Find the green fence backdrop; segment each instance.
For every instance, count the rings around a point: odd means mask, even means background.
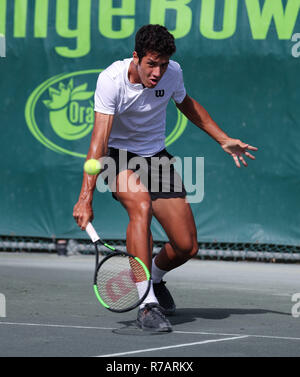
[[[204,197],[202,203],[193,203],[192,208],[196,219],[199,241],[266,243],[299,245],[300,233],[300,19],[300,0],[0,0],[0,33],[6,37],[6,58],[0,58],[1,138],[0,235],[80,238],[86,235],[78,229],[72,217],[72,210],[80,191],[84,158],[88,148],[93,122],[93,94],[99,72],[116,60],[131,57],[134,45],[134,35],[138,28],[147,23],[158,23],[167,26],[177,39],[177,53],[173,58],[182,65],[187,92],[199,101],[226,132],[260,148],[255,162],[250,161],[248,168],[237,169],[232,160],[214,141],[190,123],[179,117],[173,104],[169,105],[167,134],[170,153],[183,157],[204,157]],[[107,194],[94,193],[95,223],[105,239],[125,239],[127,216],[123,208]],[[157,223],[153,220],[153,235],[156,240],[164,240],[165,236]]]

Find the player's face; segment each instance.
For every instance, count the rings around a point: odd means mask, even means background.
[[[168,67],[170,56],[165,56],[159,55],[154,52],[148,52],[146,56],[145,56],[140,60],[134,53],[134,59],[137,63],[137,69],[139,77],[143,85],[148,88],[154,88],[158,83],[166,71]]]

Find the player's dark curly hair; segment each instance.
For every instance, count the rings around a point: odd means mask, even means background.
[[[164,55],[169,56],[173,55],[176,51],[175,40],[172,34],[164,26],[158,25],[154,25],[150,24],[144,26],[140,28],[136,34],[135,41],[135,51],[136,51],[140,61],[149,52],[155,52],[160,55]]]

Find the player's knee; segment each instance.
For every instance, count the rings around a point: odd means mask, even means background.
[[[176,243],[175,250],[175,251],[183,257],[190,258],[192,258],[197,255],[198,251],[198,244],[196,239],[191,239],[189,240],[183,240],[177,244]]]
[[[196,256],[198,252],[199,248],[197,240],[196,239],[193,243],[193,245],[189,255],[190,255],[191,258]]]
[[[131,219],[135,219],[139,221],[141,221],[144,219],[150,219],[148,218],[152,216],[152,206],[151,199],[146,198],[142,198],[144,199],[135,202],[131,209],[130,214]]]
[[[152,204],[150,198],[146,200],[145,199],[139,202],[137,206],[137,211],[144,216],[145,215],[150,215],[152,212]]]

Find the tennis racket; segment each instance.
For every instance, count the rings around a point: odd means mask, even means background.
[[[149,271],[143,262],[138,258],[124,251],[119,250],[109,245],[100,238],[91,223],[88,223],[86,230],[95,247],[95,254],[94,291],[99,302],[106,308],[111,311],[119,313],[130,311],[140,305],[144,300],[148,294],[150,289],[150,280],[151,276]],[[105,246],[109,251],[107,255],[99,262],[99,245]]]

